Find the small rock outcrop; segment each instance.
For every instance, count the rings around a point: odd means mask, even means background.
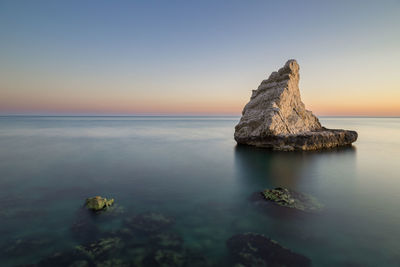
[[[87,198],[85,204],[88,209],[95,211],[99,211],[111,206],[114,202],[114,198],[110,199],[104,198],[100,196],[94,196],[96,197]]]
[[[316,212],[322,210],[323,205],[318,202],[315,198],[309,195],[284,188],[279,187],[274,189],[267,189],[262,192],[263,197],[268,201],[275,203],[277,205],[289,208],[293,208],[299,210],[307,212]]]
[[[235,132],[234,137],[238,144],[254,145],[254,146],[270,148],[277,150],[316,150],[336,147],[350,145],[355,142],[358,136],[355,131],[329,129],[322,127],[317,117],[312,112],[305,109],[305,105],[301,100],[299,86],[299,66],[295,60],[288,60],[283,68],[276,72],[272,72],[268,79],[263,81],[257,90],[253,90],[251,98],[248,104],[244,107],[239,124],[235,128]]]

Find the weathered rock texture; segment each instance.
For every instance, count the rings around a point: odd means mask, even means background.
[[[88,198],[87,197],[85,204],[88,209],[95,211],[99,211],[111,206],[114,202],[114,199],[110,199],[104,198],[100,196],[94,196],[96,197]]]
[[[290,60],[277,72],[273,72],[267,80],[262,81],[258,89],[253,91],[250,101],[244,108],[242,113],[242,117],[239,123],[235,128],[235,132],[234,137],[238,144],[244,144],[270,148],[278,150],[315,150],[350,145],[356,140],[358,135],[355,131],[339,130],[333,130],[322,127],[317,117],[313,115],[311,111],[306,110],[304,104],[301,100],[299,88],[299,66],[295,60]]]

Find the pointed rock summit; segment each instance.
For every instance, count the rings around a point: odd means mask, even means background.
[[[329,129],[322,127],[317,117],[312,112],[305,109],[305,105],[301,100],[299,88],[299,66],[295,59],[287,61],[283,68],[276,72],[272,72],[268,79],[263,81],[260,85],[257,90],[253,90],[251,98],[243,110],[239,124],[235,128],[235,132],[234,137],[238,144],[254,145],[254,146],[270,148],[277,150],[314,150],[330,148],[349,145],[356,141],[358,134],[354,131]]]

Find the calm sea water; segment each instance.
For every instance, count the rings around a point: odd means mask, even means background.
[[[125,219],[146,212],[157,212],[173,218],[174,223],[169,230],[182,238],[184,248],[204,257],[209,263],[218,266],[230,266],[230,257],[225,241],[235,234],[250,232],[264,234],[290,249],[311,259],[313,266],[400,266],[400,118],[321,118],[322,123],[327,127],[353,129],[359,132],[359,139],[352,148],[318,153],[281,153],[247,147],[237,147],[233,138],[234,126],[238,123],[239,117],[0,117],[0,267],[36,263],[58,252],[71,251],[76,246],[109,235],[123,228]],[[277,186],[283,186],[312,195],[325,205],[323,211],[316,214],[281,212],[270,213],[260,209],[249,200],[252,193]],[[105,213],[90,217],[81,210],[85,198],[97,195],[114,198],[120,212]],[[89,228],[73,227],[83,220],[90,220]],[[92,235],[88,234],[94,228],[99,230]],[[130,255],[117,254],[122,258],[134,256]]]

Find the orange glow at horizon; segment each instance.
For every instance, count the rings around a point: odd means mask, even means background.
[[[78,98],[62,99],[39,99],[33,97],[29,99],[9,99],[4,98],[0,99],[0,112],[14,114],[38,114],[42,113],[57,114],[63,114],[67,113],[74,114],[133,114],[131,115],[139,114],[180,114],[217,115],[240,115],[244,106],[249,100],[249,98],[243,99],[186,99],[164,100],[160,98],[151,100],[149,99],[121,98],[107,99],[99,97],[94,97],[91,99]],[[396,98],[391,101],[373,102],[346,103],[335,101],[325,102],[323,101],[306,103],[306,108],[314,112],[314,114],[321,116],[400,116],[400,105]]]
[[[57,79],[35,79],[27,74],[23,82],[19,82],[18,77],[9,76],[1,81],[0,88],[0,114],[86,114],[163,115],[175,114],[190,115],[240,115],[245,104],[249,101],[252,89],[256,89],[262,77],[258,72],[249,74],[236,79],[232,76],[224,77],[205,76],[205,79],[192,84],[188,82],[192,79],[184,76],[181,80],[170,82],[163,80],[153,82],[124,80],[119,82],[108,77],[111,81],[104,81],[101,77],[88,79],[79,76],[74,83],[65,83]],[[329,78],[322,75],[327,75],[329,71],[319,74],[320,80],[314,79],[313,75],[306,73],[300,83],[301,97],[307,109],[320,116],[400,116],[400,89],[398,77],[394,76],[384,84],[380,80],[369,80],[362,84],[358,84],[352,80],[343,76],[329,84],[323,83]],[[356,81],[362,79],[360,74]],[[325,85],[321,90],[320,84]]]

